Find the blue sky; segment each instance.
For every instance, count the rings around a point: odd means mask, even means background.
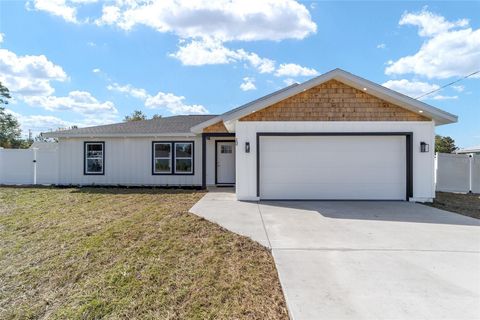
[[[279,0],[208,1],[204,0],[144,2],[140,0],[123,1],[69,0],[0,1],[0,80],[12,91],[14,98],[8,109],[20,119],[25,134],[30,128],[34,133],[72,125],[86,126],[120,121],[135,109],[140,109],[150,116],[156,113],[164,116],[189,113],[220,113],[285,86],[293,81],[300,82],[338,67],[378,83],[415,97],[480,69],[480,2],[419,2],[415,1],[401,2],[339,2]],[[437,133],[452,136],[460,147],[480,145],[480,77],[468,79],[428,96],[423,101],[459,116],[459,123],[437,127]]]

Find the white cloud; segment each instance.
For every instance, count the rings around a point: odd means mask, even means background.
[[[127,94],[139,99],[143,99],[144,100],[148,98],[149,96],[146,91],[145,89],[137,88],[134,87],[129,84],[125,85],[121,85],[117,83],[113,83],[113,84],[107,86],[108,91],[109,90]]]
[[[0,42],[1,44],[4,40],[4,36],[5,37],[4,33],[1,33],[0,31]]]
[[[258,72],[263,73],[270,73],[274,71],[275,69],[275,61],[272,60],[267,58],[263,58],[259,57],[256,53],[248,52],[242,49],[236,51],[239,56],[241,60],[245,60],[249,62],[251,66],[255,68]]]
[[[413,25],[419,27],[418,34],[423,37],[429,37],[444,33],[454,28],[459,27],[465,27],[469,23],[467,19],[461,19],[457,21],[453,22],[447,21],[444,17],[428,11],[424,8],[423,10],[417,13],[411,13],[405,12],[402,16],[399,22],[399,25]]]
[[[98,25],[115,25],[125,30],[129,30],[138,25],[143,25],[163,33],[172,33],[184,39],[211,37],[223,41],[229,41],[238,40],[242,41],[265,40],[302,39],[311,34],[316,32],[317,27],[308,10],[304,5],[294,0],[265,0],[261,1],[249,0],[192,0],[188,1],[162,0],[147,1],[143,0],[125,0],[109,1],[103,4],[101,16],[97,19],[90,16],[80,22],[77,16],[79,8],[88,3],[97,2],[97,0],[30,0],[27,4],[27,8],[46,12],[62,18],[68,22],[75,23],[92,21]]]
[[[154,109],[164,108],[168,110],[171,114],[207,114],[209,113],[207,109],[201,105],[188,105],[184,103],[185,97],[181,96],[177,96],[171,93],[158,92],[155,96],[150,96],[146,99],[145,104],[146,107]]]
[[[256,88],[255,83],[255,79],[250,77],[245,77],[244,76],[243,81],[240,86],[241,90],[246,91],[255,90]]]
[[[200,38],[209,37],[224,41],[239,40],[243,41],[262,40],[302,39],[312,33],[316,32],[316,25],[312,20],[309,12],[304,5],[292,0],[266,0],[262,1],[248,0],[213,0],[179,1],[169,0],[151,1],[131,0],[129,1],[118,1],[115,10],[111,4],[105,5],[102,16],[96,23],[103,24],[114,24],[127,31],[138,25],[144,25],[163,33],[168,32],[173,33],[182,38]]]
[[[19,121],[22,132],[25,136],[30,129],[33,135],[35,136],[42,132],[52,131],[61,128],[68,128],[74,125],[79,127],[83,127],[113,123],[118,122],[117,115],[102,115],[102,117],[97,117],[89,115],[82,119],[78,119],[77,121],[70,121],[62,119],[56,116],[46,115],[23,115],[6,108],[7,112],[15,116],[15,118]]]
[[[194,40],[179,47],[179,50],[175,53],[169,55],[181,61],[183,65],[194,66],[213,64],[227,64],[236,60],[237,56],[236,52],[225,47],[221,41],[214,40],[210,38],[208,38],[201,40]]]
[[[376,48],[381,49],[385,49],[386,48],[386,44],[385,43],[381,43],[377,45]]]
[[[411,73],[431,79],[442,79],[457,76],[464,76],[480,69],[480,29],[474,30],[468,26],[468,20],[462,19],[455,22],[449,22],[443,17],[427,11],[425,9],[418,13],[405,13],[400,20],[400,25],[416,25],[419,29],[419,35],[425,38],[424,42],[417,53],[403,57],[395,61],[390,61],[385,71],[387,75]]]
[[[271,73],[275,71],[275,76],[287,76],[291,77],[304,76],[311,76],[319,74],[316,70],[295,64],[282,64],[276,70],[276,62],[270,59],[261,57],[255,53],[244,50],[245,49],[232,50],[226,47],[222,41],[209,38],[198,40],[193,40],[189,42],[182,41],[178,51],[169,55],[181,61],[183,65],[192,66],[197,66],[215,64],[225,64],[245,62],[260,73]]]
[[[275,69],[275,61],[265,58],[259,57],[256,53],[248,52],[242,49],[236,50],[227,49],[221,41],[210,38],[206,38],[201,40],[193,40],[187,43],[182,44],[177,52],[169,55],[181,61],[183,65],[193,66],[197,66],[213,64],[226,64],[244,61],[261,73],[272,73]]]
[[[209,112],[203,105],[189,105],[184,103],[185,97],[183,96],[177,96],[171,93],[165,93],[160,91],[154,96],[150,95],[144,88],[136,88],[129,84],[121,85],[117,83],[106,86],[108,90],[114,91],[126,94],[138,99],[143,100],[145,107],[153,109],[164,109],[173,114],[208,114]]]
[[[29,55],[23,56],[18,56],[14,53],[5,49],[0,49],[0,80],[9,88],[11,92],[22,96],[39,95],[51,95],[54,91],[50,81],[64,81],[68,79],[66,73],[60,66],[56,65],[47,59],[44,55],[34,56]]]
[[[274,74],[278,77],[283,76],[289,77],[308,76],[313,76],[318,75],[318,72],[314,69],[301,66],[297,64],[291,63],[287,63],[289,64],[281,64]]]
[[[103,4],[101,18],[88,17],[80,22],[92,22],[98,25],[114,25],[126,30],[130,30],[136,26],[143,25],[162,33],[171,33],[176,35],[180,38],[182,43],[177,52],[169,55],[181,61],[183,65],[194,66],[213,64],[226,64],[236,62],[244,62],[261,73],[271,73],[275,71],[275,61],[261,57],[257,54],[243,49],[233,50],[223,46],[226,41],[250,41],[263,40],[278,41],[286,39],[302,39],[316,32],[317,26],[311,18],[309,11],[304,5],[295,0],[189,0],[185,1],[169,0],[115,0]],[[78,23],[77,10],[80,6],[98,0],[30,0],[29,6],[61,17],[70,22]]]
[[[452,87],[455,91],[459,92],[463,92],[465,90],[465,86],[461,85],[453,85]]]
[[[100,102],[88,92],[84,91],[71,91],[66,97],[48,96],[33,96],[24,98],[25,102],[33,106],[39,106],[50,111],[71,111],[85,115],[90,115],[95,116],[109,114],[115,114],[118,112],[114,105],[111,101]]]
[[[104,5],[102,9],[102,14],[101,18],[98,19],[94,22],[98,25],[109,25],[113,24],[119,20],[120,16],[120,10],[118,7],[110,5]]]
[[[94,73],[99,73],[102,71],[98,68],[95,68],[91,71]]]
[[[74,23],[78,23],[77,16],[76,18],[77,11],[76,7],[68,5],[66,0],[34,0],[27,3],[27,8],[35,9],[35,10],[47,12],[55,16],[61,17],[68,22]]]
[[[399,92],[414,98],[440,88],[441,87],[437,85],[424,82],[416,81],[410,81],[406,79],[399,80],[390,80],[382,84],[384,86],[388,88]]]
[[[66,121],[54,116],[44,115],[23,115],[8,109],[6,111],[14,116],[19,122],[23,133],[27,133],[30,129],[34,135],[37,135],[38,133],[72,126],[74,123]]]

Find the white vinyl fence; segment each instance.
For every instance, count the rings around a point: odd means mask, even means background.
[[[466,193],[471,192],[476,193],[480,193],[480,155],[456,154],[437,153],[435,158],[436,178],[436,190],[446,192],[455,192]]]
[[[48,148],[14,149],[0,149],[0,184],[9,185],[13,185],[54,184],[58,183],[58,172],[59,168],[58,153],[58,146]]]

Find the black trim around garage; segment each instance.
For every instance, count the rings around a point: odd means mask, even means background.
[[[84,141],[84,154],[83,159],[84,175],[105,175],[105,141]],[[87,172],[87,163],[86,159],[87,151],[87,144],[101,144],[102,146],[102,172],[96,173],[91,173]]]
[[[215,184],[218,185],[235,185],[235,182],[227,183],[220,183],[219,184],[217,175],[218,159],[218,142],[223,143],[227,142],[236,144],[235,143],[235,140],[215,140]]]
[[[413,132],[258,132],[256,136],[256,181],[257,179],[256,189],[257,197],[260,197],[260,137],[265,136],[405,136],[406,140],[406,202],[413,196]]]

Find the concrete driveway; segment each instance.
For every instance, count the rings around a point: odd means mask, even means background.
[[[249,237],[272,249],[273,254],[292,319],[480,319],[480,222],[474,219],[418,204],[403,202],[298,201],[292,202],[237,202],[232,192],[210,192],[193,207],[191,211],[232,231]]]

